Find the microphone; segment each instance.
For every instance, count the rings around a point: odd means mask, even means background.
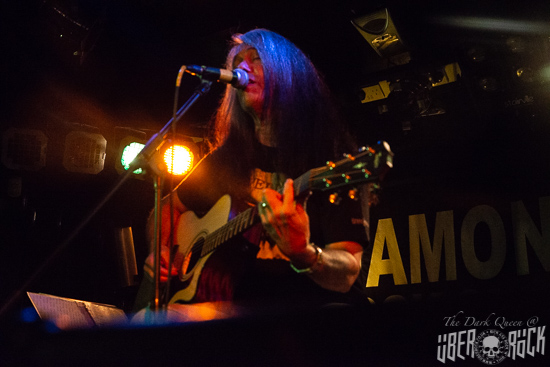
[[[243,70],[239,69],[229,70],[203,66],[193,65],[189,65],[185,67],[185,71],[193,75],[196,75],[202,78],[209,80],[218,80],[216,81],[227,83],[238,89],[243,89],[247,86],[249,81],[248,74]]]

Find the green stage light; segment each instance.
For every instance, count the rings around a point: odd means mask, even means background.
[[[130,165],[135,158],[141,151],[147,142],[144,135],[139,137],[135,135],[139,134],[130,134],[121,139],[118,145],[118,151],[117,156],[115,162],[115,168],[119,174],[125,173],[130,167]],[[133,171],[134,177],[140,178],[144,176],[145,172],[144,166]]]
[[[145,145],[141,143],[137,142],[131,142],[123,148],[120,161],[121,165],[126,170],[130,169],[130,165],[135,158],[141,151]],[[143,173],[143,168],[139,168],[133,171],[134,174],[139,174]]]

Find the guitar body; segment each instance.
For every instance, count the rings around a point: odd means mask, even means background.
[[[178,246],[178,252],[176,257],[182,264],[179,270],[179,279],[180,283],[178,288],[182,288],[175,293],[169,302],[172,303],[179,301],[190,302],[195,296],[201,272],[206,262],[213,252],[202,254],[203,246],[202,245],[208,235],[220,228],[228,222],[231,209],[231,200],[229,196],[225,195],[217,201],[207,214],[200,218],[194,213],[190,211],[184,212],[178,220],[177,242]]]

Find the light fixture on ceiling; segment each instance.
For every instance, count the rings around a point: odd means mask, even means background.
[[[359,32],[369,43],[379,56],[383,57],[392,58],[394,63],[403,64],[407,63],[410,59],[407,50],[387,8],[385,8],[375,12],[354,18],[351,22]]]
[[[35,171],[43,168],[46,164],[46,153],[48,141],[47,137],[42,131],[33,129],[9,128],[3,133],[2,142],[2,162],[7,168],[17,170],[28,170]]]
[[[65,138],[65,146],[63,158],[63,165],[67,171],[74,172],[92,174],[96,174],[102,171],[104,167],[106,152],[106,147],[107,141],[101,134],[82,131],[70,131]]]

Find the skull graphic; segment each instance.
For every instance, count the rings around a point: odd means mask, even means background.
[[[483,339],[483,347],[482,352],[485,357],[491,359],[495,359],[499,351],[499,348],[500,342],[498,338],[494,336],[488,336]]]
[[[499,363],[506,358],[509,347],[509,343],[506,335],[498,330],[490,329],[482,332],[476,337],[476,347],[475,352],[476,356],[481,362],[491,365]]]

